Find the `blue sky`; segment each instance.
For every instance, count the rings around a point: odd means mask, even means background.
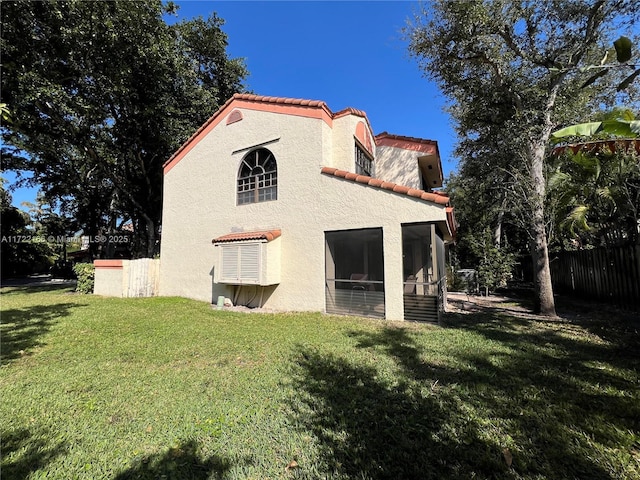
[[[416,60],[410,57],[401,30],[419,8],[419,2],[397,1],[283,1],[178,1],[178,18],[207,17],[214,11],[226,21],[223,29],[228,36],[228,54],[232,57],[244,57],[250,74],[246,82],[248,88],[256,94],[274,96],[323,100],[335,112],[350,106],[365,111],[376,134],[385,131],[395,134],[429,139],[438,141],[445,176],[456,167],[451,154],[456,139],[449,118],[442,110],[445,101],[434,84],[423,77]],[[22,201],[34,201],[35,190],[24,189],[12,192],[14,206],[19,206]]]

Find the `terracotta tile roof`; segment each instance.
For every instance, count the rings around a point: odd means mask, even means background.
[[[381,146],[389,146],[413,150],[419,151],[423,151],[428,154],[438,154],[438,146],[436,141],[427,139],[389,134],[388,132],[383,132],[375,136],[376,145]]]
[[[290,113],[294,111],[299,115],[312,116],[316,118],[321,118],[330,124],[333,119],[352,114],[364,118],[371,132],[371,126],[365,112],[350,107],[333,114],[325,102],[317,100],[299,99],[258,95],[243,93],[237,93],[227,101],[201,126],[195,131],[163,165],[165,174],[204,136],[219,123],[228,112],[230,106],[234,103],[239,103],[238,108],[251,108],[250,103],[257,110],[269,111],[277,109],[281,112]]]
[[[434,190],[430,193],[435,193],[433,194],[444,196],[448,198],[448,196],[445,192],[438,190]]]
[[[409,187],[363,175],[359,175],[354,173],[330,167],[322,167],[321,173],[334,176],[340,178],[362,184],[390,191],[442,205],[449,205],[449,197],[442,193],[427,192],[423,190],[415,189]]]
[[[381,134],[376,135],[376,140],[384,141],[385,139],[406,141],[415,143],[432,144],[437,144],[437,142],[433,140],[420,138],[416,137],[403,136],[399,135],[391,134],[385,131],[380,133]]]
[[[227,234],[213,239],[212,243],[216,244],[219,243],[223,243],[239,241],[262,240],[269,242],[281,236],[281,229],[276,229],[274,230],[250,232],[240,232]]]
[[[333,114],[333,119],[352,114],[366,119],[367,117],[366,113],[364,111],[356,109],[351,107],[347,107],[347,108]]]
[[[277,104],[292,105],[315,107],[323,107],[329,109],[325,102],[317,100],[298,99],[282,97],[266,96],[245,93],[243,94],[238,93],[233,95],[231,100],[244,100],[254,102],[260,102]]]

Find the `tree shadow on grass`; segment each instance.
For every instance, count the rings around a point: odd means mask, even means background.
[[[500,450],[479,436],[477,427],[463,416],[452,418],[451,406],[442,406],[441,400],[426,382],[421,386],[400,378],[396,381],[381,379],[375,366],[354,365],[349,359],[302,349],[297,362],[298,370],[294,380],[299,394],[293,405],[296,421],[305,432],[311,432],[320,442],[320,457],[314,469],[320,472],[319,477],[387,479],[427,479],[484,477],[496,472],[506,472],[507,468],[501,461]],[[409,343],[390,347],[411,363],[416,361],[417,350]],[[304,468],[297,475],[305,479]]]
[[[67,450],[67,445],[62,442],[52,446],[45,439],[51,438],[51,433],[34,427],[13,430],[8,432],[2,432],[2,460],[0,469],[3,478],[10,479],[19,479],[26,478],[33,472],[46,468],[47,464]]]
[[[473,331],[491,340],[478,346],[454,348],[435,359],[439,345],[424,341],[429,332],[406,328],[385,328],[376,332],[352,332],[358,348],[369,350],[371,358],[385,356],[401,369],[395,380],[386,379],[375,365],[363,366],[349,359],[300,348],[294,381],[301,396],[293,402],[297,421],[303,430],[312,432],[321,445],[321,469],[324,475],[351,478],[434,478],[570,478],[595,479],[634,478],[631,473],[638,470],[631,455],[623,453],[618,464],[594,450],[593,445],[629,452],[638,433],[640,412],[637,395],[628,394],[637,388],[637,376],[629,378],[590,365],[610,358],[610,352],[605,345],[592,345],[558,332],[528,327],[527,320],[487,316],[493,321],[467,324],[468,316],[447,318],[447,328]],[[449,338],[444,331],[443,342]]]
[[[640,432],[640,400],[637,387],[640,364],[636,339],[626,337],[626,342],[618,343],[593,335],[593,322],[579,322],[543,318],[516,318],[506,315],[492,313],[481,315],[448,314],[444,323],[446,328],[476,333],[509,352],[491,355],[478,351],[459,352],[457,360],[471,368],[461,369],[454,375],[445,374],[442,381],[468,385],[474,394],[464,396],[463,400],[479,411],[485,410],[495,417],[507,420],[510,425],[509,434],[515,440],[524,456],[515,466],[522,475],[542,475],[549,478],[635,478],[640,466],[632,456],[638,457],[637,439]],[[601,449],[615,450],[617,457],[603,457],[601,452],[594,450],[594,445]],[[614,330],[624,325],[610,327],[608,338],[620,338]]]
[[[233,465],[231,460],[214,455],[203,459],[198,453],[198,444],[193,440],[188,440],[175,447],[171,448],[166,453],[152,455],[137,459],[131,467],[115,476],[113,480],[142,480],[146,479],[153,480],[159,479],[168,480],[189,480],[224,479]]]
[[[1,316],[0,332],[2,339],[2,347],[0,353],[0,364],[4,365],[16,359],[28,354],[30,350],[42,344],[42,336],[46,334],[54,323],[61,318],[69,315],[73,309],[85,306],[77,303],[59,303],[51,305],[38,305],[15,309],[3,310]]]

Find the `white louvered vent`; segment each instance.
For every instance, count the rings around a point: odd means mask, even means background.
[[[226,245],[221,248],[221,278],[225,281],[233,280],[235,281],[239,279],[238,266],[239,249],[237,245]]]
[[[267,243],[255,242],[247,242],[224,244],[218,246],[220,249],[218,266],[215,272],[216,282],[221,283],[240,285],[272,285],[280,282],[280,264],[279,241]]]
[[[238,262],[239,268],[239,280],[243,282],[252,283],[259,283],[261,266],[260,263],[260,244],[256,243],[255,244],[239,245],[239,258]]]

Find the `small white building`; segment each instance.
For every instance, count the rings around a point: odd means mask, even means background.
[[[436,141],[385,134],[374,135],[365,113],[351,108],[333,113],[324,102],[243,94],[236,94],[214,115],[164,164],[164,190],[159,295],[187,297],[216,303],[219,296],[230,297],[236,305],[258,306],[285,311],[316,311],[371,316],[390,319],[436,320],[444,287],[444,243],[452,240],[455,226],[448,197],[432,190],[442,186],[442,169]]]

